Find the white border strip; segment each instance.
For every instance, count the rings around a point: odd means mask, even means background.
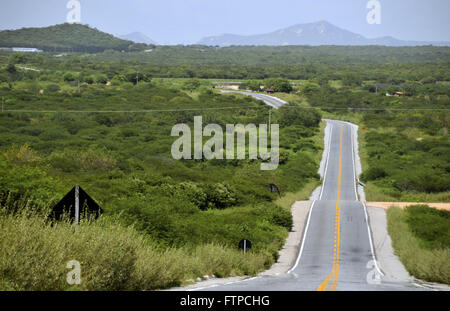
[[[385,275],[381,270],[378,265],[376,258],[375,252],[373,244],[371,232],[370,228],[368,215],[367,210],[367,208],[365,202],[362,202],[364,208],[365,216],[367,227],[369,238],[370,246],[374,263],[377,270],[379,274],[383,276]]]
[[[326,161],[323,180],[321,187],[321,191],[319,196],[319,200],[323,199],[322,198],[322,196],[325,185],[327,173],[328,164],[329,160],[329,156],[331,151],[331,143],[333,131],[333,123],[331,122],[329,123],[331,127],[328,144],[328,152],[327,156]],[[328,121],[326,119],[326,121],[328,125]]]
[[[296,261],[294,265],[287,273],[289,274],[296,268],[299,263],[300,259],[302,255],[303,250],[305,243],[306,238],[311,216],[316,200],[314,200],[312,204],[310,209],[306,226],[304,231],[301,245]]]
[[[209,286],[194,288],[188,289],[185,291],[195,291],[207,289],[221,286],[225,286],[238,283],[250,281],[261,277],[257,276],[256,277],[246,278],[242,280],[240,280],[224,283],[226,284],[213,284]]]
[[[354,181],[355,199],[357,201],[359,201],[357,191],[357,184],[356,184],[358,179],[356,175],[355,157],[354,140],[354,128],[351,124],[350,126],[351,134],[350,140],[351,138],[352,152],[353,171],[354,173]]]

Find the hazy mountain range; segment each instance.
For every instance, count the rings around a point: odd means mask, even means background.
[[[436,42],[406,41],[397,39],[390,36],[371,39],[363,37],[363,36],[335,26],[328,22],[323,21],[313,23],[299,24],[272,32],[264,34],[249,35],[224,34],[217,36],[211,36],[201,39],[197,44],[215,46],[248,45],[265,45],[272,46],[295,45],[375,45],[398,46],[434,45],[445,46],[450,46],[449,42]]]
[[[156,43],[146,35],[139,32],[135,32],[117,37],[86,25],[68,23],[40,28],[25,28],[14,30],[0,30],[0,47],[8,48],[17,47],[25,47],[36,48],[46,51],[66,51],[95,53],[107,50],[130,51],[144,51]],[[321,21],[316,23],[300,24],[266,34],[254,35],[237,35],[229,34],[207,37],[199,41],[197,44],[213,46],[228,46],[232,45],[251,46],[259,46],[263,45],[272,46],[295,45],[368,45],[403,46],[433,45],[440,46],[450,46],[449,42],[434,42],[404,41],[389,37],[384,37],[369,39],[355,33],[337,27],[325,21]]]

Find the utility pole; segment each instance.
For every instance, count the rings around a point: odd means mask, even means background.
[[[269,108],[269,123],[268,130],[270,134],[271,132],[271,112],[272,108]]]
[[[79,94],[80,92],[80,82],[78,78],[78,89],[77,90]]]
[[[139,81],[138,70],[136,76],[136,82],[137,80],[136,85],[138,85]]]

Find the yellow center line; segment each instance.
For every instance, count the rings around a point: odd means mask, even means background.
[[[340,129],[340,150],[339,157],[338,180],[337,191],[336,210],[335,227],[335,231],[333,247],[333,260],[332,271],[320,285],[317,289],[317,291],[325,291],[331,278],[333,277],[331,288],[336,290],[338,280],[339,272],[339,259],[340,237],[340,209],[341,211],[340,202],[341,183],[342,167],[342,149],[343,131],[343,127],[341,124]]]

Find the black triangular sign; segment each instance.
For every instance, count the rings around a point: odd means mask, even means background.
[[[75,219],[75,200],[76,186],[75,186],[54,206],[52,210],[52,214],[53,218],[60,221],[65,214],[71,219]],[[85,215],[96,218],[103,213],[103,209],[78,185],[79,201],[79,213],[82,218]]]

